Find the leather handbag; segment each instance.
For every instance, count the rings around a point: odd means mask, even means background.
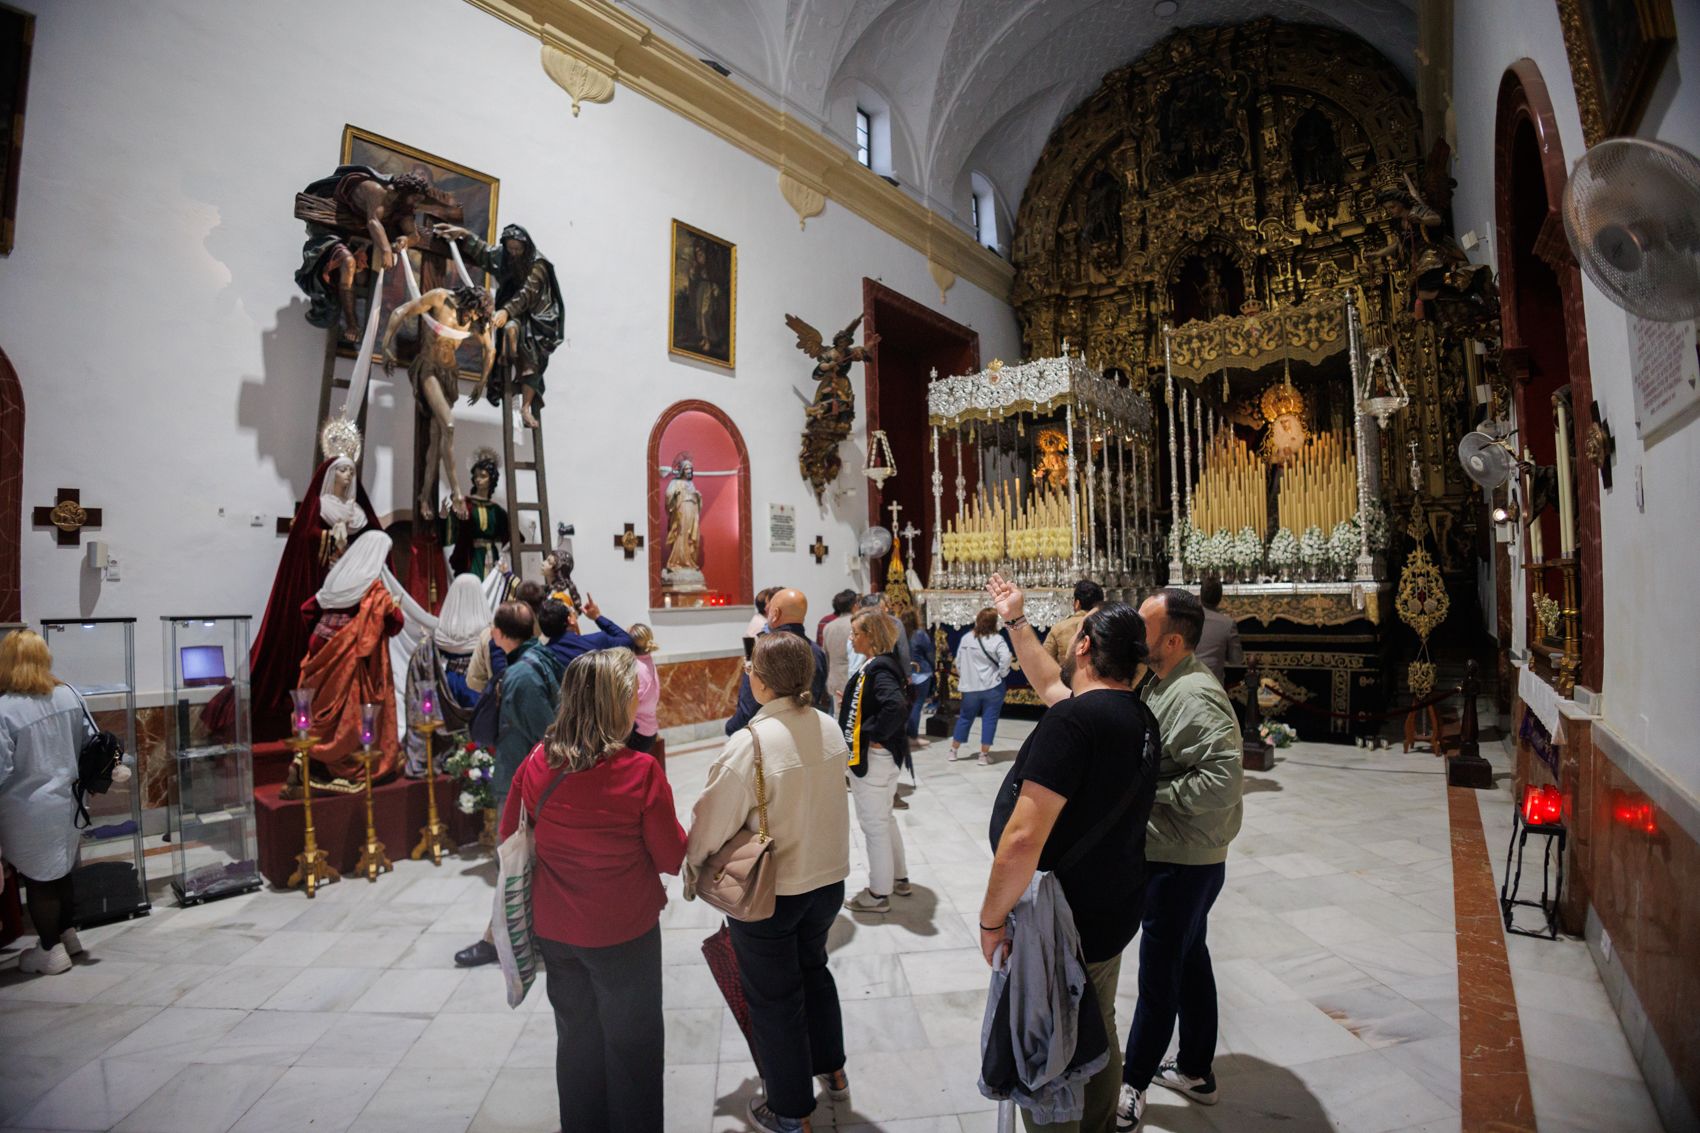
[[[755,782],[760,831],[751,832],[746,825],[734,833],[720,849],[706,859],[696,882],[696,896],[732,919],[748,922],[764,920],[772,916],[775,910],[777,866],[773,857],[774,845],[768,833],[766,788],[759,736],[752,725],[747,727],[754,746]]]

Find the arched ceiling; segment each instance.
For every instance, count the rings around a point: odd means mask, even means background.
[[[661,34],[729,68],[735,78],[786,111],[849,143],[850,117],[843,108],[866,89],[885,102],[893,117],[893,173],[933,209],[966,219],[969,172],[978,171],[990,178],[1007,212],[1013,212],[1047,139],[1063,116],[1096,89],[1105,73],[1135,60],[1176,27],[1238,23],[1263,16],[1343,28],[1367,40],[1413,81],[1416,77],[1417,0],[1182,0],[1177,16],[1158,18],[1151,0],[618,0]]]

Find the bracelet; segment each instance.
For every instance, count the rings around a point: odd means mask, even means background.
[[[1023,614],[1017,617],[1006,621],[1006,628],[1015,629],[1029,626],[1028,618]]]
[[[993,927],[989,927],[981,923],[979,926],[982,932],[1002,932],[1006,926],[1005,925],[1001,925]]]

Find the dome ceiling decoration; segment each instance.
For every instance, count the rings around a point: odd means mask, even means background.
[[[730,70],[732,80],[853,148],[854,106],[890,112],[890,174],[931,208],[968,223],[971,171],[984,174],[995,188],[1006,222],[1012,215],[1047,139],[1065,114],[1095,90],[1107,72],[1133,61],[1176,28],[1241,22],[1264,16],[1349,30],[1366,40],[1413,81],[1416,73],[1417,0],[1183,0],[1173,17],[1155,14],[1170,7],[1141,0],[712,0],[617,0],[667,37]]]

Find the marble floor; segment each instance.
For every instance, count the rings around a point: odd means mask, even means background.
[[[89,956],[69,974],[45,979],[0,971],[0,1128],[232,1133],[440,1133],[556,1130],[553,1021],[539,986],[517,1011],[506,1008],[496,971],[454,969],[451,956],[485,927],[493,877],[489,862],[470,857],[433,866],[405,861],[376,884],[344,880],[311,900],[271,890],[182,910],[162,888],[151,917],[86,932]],[[1155,1087],[1146,1127],[1164,1131],[1440,1131],[1460,1128],[1458,1003],[1448,811],[1440,765],[1432,756],[1301,743],[1282,752],[1274,773],[1248,776],[1245,821],[1209,931],[1220,993],[1219,1106],[1207,1110]],[[835,1112],[823,1102],[816,1128],[923,1133],[974,1133],[996,1129],[996,1109],[975,1088],[986,973],[973,929],[990,857],[984,838],[990,799],[1028,724],[1005,720],[993,768],[946,763],[943,743],[918,754],[919,783],[901,816],[915,891],[886,917],[842,915],[832,938],[832,964],[843,1002],[853,1099]],[[1660,1126],[1583,944],[1511,938],[1509,948],[1541,1130],[1656,1130]],[[744,1104],[758,1088],[750,1056],[699,954],[717,919],[704,906],[675,899],[663,913],[669,1130],[744,1130]],[[668,760],[683,815],[717,747],[704,744]],[[1511,804],[1504,787],[1478,796],[1491,851],[1502,860]],[[1126,960],[1116,1014],[1125,1034],[1135,992],[1137,941]],[[865,881],[858,833],[852,886]]]

